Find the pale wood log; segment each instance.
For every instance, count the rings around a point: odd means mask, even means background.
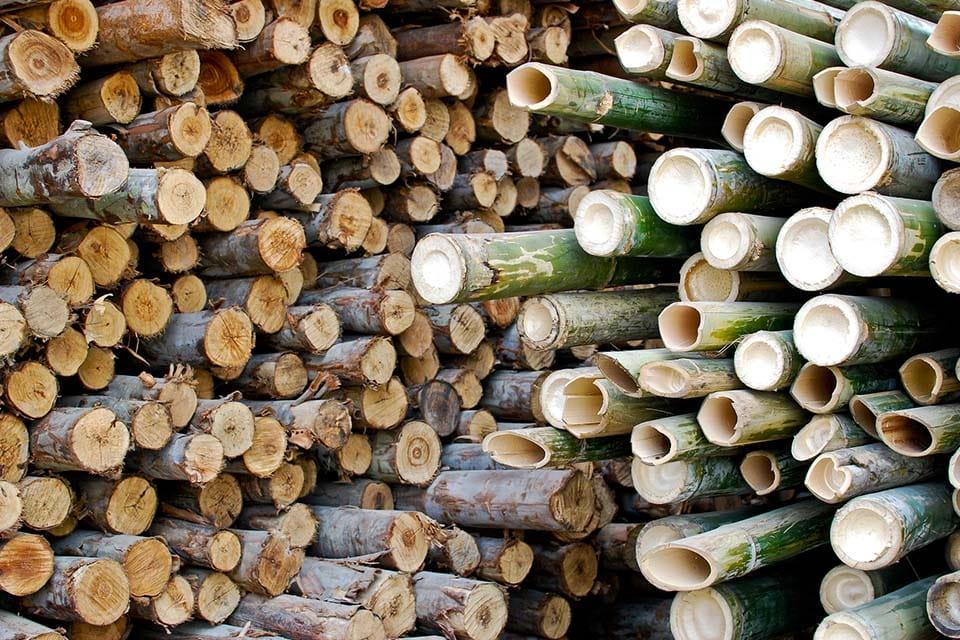
[[[309,504],[329,507],[346,506],[352,506],[364,509],[381,509],[392,510],[394,505],[391,489],[387,484],[369,479],[361,478],[350,482],[338,483],[329,482],[318,484],[310,495],[305,497],[305,501]]]
[[[55,553],[61,555],[106,558],[119,562],[122,566],[129,582],[131,595],[137,597],[149,597],[158,596],[167,585],[173,565],[170,553],[164,540],[157,537],[148,537],[107,534],[95,531],[76,530],[67,537],[56,540],[53,546]]]
[[[0,639],[5,640],[66,640],[66,636],[60,634],[60,630],[43,625],[11,611],[0,611]]]
[[[127,67],[126,71],[132,75],[142,94],[153,96],[159,95],[182,96],[194,90],[199,79],[200,69],[200,61],[199,56],[195,50],[184,50],[163,55],[156,58],[148,59],[137,62]]]
[[[400,429],[388,431],[377,431],[372,437],[373,458],[371,466],[366,475],[371,478],[387,482],[424,486],[434,478],[439,469],[442,446],[436,432],[426,423],[414,420],[406,423]]]
[[[49,582],[39,591],[25,598],[22,602],[24,609],[33,614],[64,621],[76,620],[98,625],[106,625],[114,622],[122,616],[127,609],[130,596],[129,585],[121,565],[113,560],[81,557],[58,557],[54,559],[53,573]]]
[[[286,590],[291,580],[297,575],[304,560],[305,550],[293,548],[285,534],[276,531],[272,532],[241,530],[234,529],[233,533],[238,536],[243,548],[240,563],[232,570],[227,573],[231,579],[246,590],[270,596],[277,596]]]
[[[389,340],[380,336],[370,336],[343,341],[333,346],[321,356],[310,355],[303,358],[308,370],[314,372],[322,372],[336,376],[343,382],[376,386],[386,383],[391,377],[396,361],[396,352]]]
[[[28,98],[0,112],[0,138],[6,147],[18,148],[22,143],[29,147],[39,146],[48,143],[61,133],[60,116],[59,107],[57,103],[34,98]]]
[[[147,598],[132,598],[130,606],[130,613],[132,617],[147,620],[159,625],[174,626],[181,624],[192,618],[195,605],[193,591],[189,582],[183,576],[173,575],[168,581],[159,595]]]
[[[117,129],[117,141],[131,162],[138,164],[145,164],[160,161],[175,161],[199,156],[209,142],[213,132],[212,120],[206,109],[191,102],[185,102],[160,110],[141,114],[129,124]]]
[[[53,37],[39,31],[27,28],[0,38],[0,66],[4,70],[3,79],[0,83],[0,101],[6,102],[26,98],[55,98],[73,86],[79,77],[79,70],[72,52],[65,44]]]
[[[161,335],[141,343],[142,354],[155,366],[168,366],[181,363],[202,366],[210,364],[221,367],[241,367],[249,360],[254,342],[253,325],[249,317],[239,309],[229,308],[223,310],[173,314],[165,332]]]
[[[411,512],[313,506],[312,510],[319,523],[318,538],[312,550],[321,558],[343,558],[359,556],[369,556],[383,566],[401,571],[415,571],[423,565],[436,524],[428,526],[426,520]]]
[[[241,562],[242,548],[239,536],[234,532],[170,518],[157,518],[150,529],[150,534],[162,537],[176,554],[192,564],[224,572],[232,571]]]
[[[194,567],[181,570],[180,575],[190,586],[193,594],[194,608],[193,612],[194,616],[211,625],[221,624],[235,609],[239,602],[242,595],[240,588],[226,574]],[[179,625],[176,629],[184,629],[187,625]],[[205,629],[217,629],[204,624]]]
[[[117,399],[150,400],[160,402],[169,408],[173,426],[178,429],[188,425],[197,407],[197,396],[190,372],[177,367],[165,378],[158,378],[145,372],[137,376],[120,375],[115,377],[106,389],[104,394]]]
[[[587,595],[593,587],[598,573],[598,564],[597,552],[589,545],[582,542],[558,546],[532,545],[534,561],[532,570],[525,583],[545,591],[560,592],[570,597],[577,598]]]
[[[414,579],[414,588],[416,599],[417,620],[422,626],[453,634],[465,640],[492,640],[500,635],[507,621],[507,597],[495,584],[430,572],[419,572]]]
[[[77,484],[80,501],[85,507],[84,515],[99,528],[109,533],[132,535],[141,535],[150,525],[157,509],[158,501],[156,490],[148,479],[138,476],[128,476],[117,481],[99,478],[86,478]]]
[[[63,471],[81,471],[109,477],[119,475],[130,441],[130,436],[126,426],[118,420],[113,412],[105,408],[86,409],[58,408],[48,414],[31,428],[31,463],[40,468]]]
[[[119,421],[128,426],[133,445],[138,448],[157,450],[166,445],[174,430],[170,410],[166,404],[152,400],[134,400],[109,396],[84,395],[80,396],[65,396],[60,398],[58,404],[64,406],[87,408],[103,407],[111,410]]]
[[[565,637],[571,623],[571,605],[562,595],[523,588],[510,593],[508,618],[506,627],[511,633],[532,635],[555,640]]]
[[[299,263],[302,251],[306,244],[303,228],[297,221],[287,218],[278,217],[246,222],[229,234],[212,234],[205,237],[201,244],[202,258],[200,274],[212,277],[231,277],[279,273],[292,269]]]
[[[192,435],[180,434],[176,435],[159,451],[137,451],[127,461],[128,466],[151,478],[166,480],[183,480],[199,484],[213,479],[220,471],[224,463],[224,447],[218,439],[211,435],[201,433]]]
[[[46,539],[39,535],[29,534],[17,534],[0,544],[0,591],[15,596],[23,596],[35,593],[45,585],[54,573],[54,553]]]
[[[236,477],[228,473],[221,473],[211,480],[201,485],[195,485],[183,482],[168,485],[170,490],[165,493],[160,508],[163,515],[199,524],[211,525],[218,528],[230,527],[237,518],[243,507],[243,495]]]
[[[346,640],[354,638],[382,638],[385,634],[382,623],[373,613],[356,605],[346,605],[288,595],[284,595],[268,599],[257,594],[249,594],[243,597],[236,611],[228,619],[228,623],[241,625],[250,624],[256,627],[281,634],[291,640],[313,640],[319,637],[335,640]]]
[[[278,114],[270,114],[256,122],[253,127],[253,131],[256,137],[275,151],[280,165],[287,164],[302,151],[302,139],[297,128],[293,122]]]
[[[119,71],[110,75],[77,86],[64,98],[63,104],[68,120],[85,120],[99,126],[115,123],[124,124],[131,122],[140,112],[142,99],[138,84],[132,75],[125,71]]]

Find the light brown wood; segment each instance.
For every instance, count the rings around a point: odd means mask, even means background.
[[[182,482],[171,486],[172,490],[164,496],[164,501],[160,506],[162,513],[168,516],[200,524],[207,524],[217,528],[223,528],[232,526],[243,507],[243,495],[236,477],[228,473],[222,473],[200,486]]]
[[[127,609],[130,596],[129,585],[121,565],[113,560],[96,558],[74,557],[56,557],[53,563],[53,573],[49,581],[42,589],[26,597],[21,603],[27,612],[67,621],[76,620],[98,625],[105,625],[115,622]]]
[[[97,478],[85,479],[78,484],[79,498],[87,509],[85,515],[101,529],[112,533],[132,535],[140,535],[147,530],[154,518],[158,503],[157,493],[153,485],[148,479],[138,476],[128,476],[116,481]]]
[[[32,98],[27,98],[0,112],[0,138],[6,147],[18,148],[21,142],[29,147],[38,146],[49,142],[55,138],[61,133],[60,124],[60,112],[58,103]]]

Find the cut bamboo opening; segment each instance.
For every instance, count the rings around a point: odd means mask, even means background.
[[[801,365],[801,359],[794,346],[791,331],[770,332],[760,331],[747,336],[738,344],[734,357],[734,364],[736,375],[747,387],[760,391],[775,391],[791,385]]]
[[[768,105],[760,103],[748,101],[736,103],[731,107],[725,116],[721,130],[722,138],[734,149],[742,153],[744,149],[745,134],[750,122],[757,113]]]
[[[931,249],[929,259],[930,274],[939,286],[946,291],[952,293],[960,293],[960,231],[954,231],[945,234],[938,239]]]

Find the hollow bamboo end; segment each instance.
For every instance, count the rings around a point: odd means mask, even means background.
[[[554,348],[562,339],[565,332],[566,324],[564,315],[549,297],[532,298],[524,303],[517,319],[518,330],[522,338],[536,349],[547,349]]]
[[[742,17],[740,10],[741,4],[735,0],[722,0],[706,5],[695,0],[678,0],[677,5],[677,11],[680,22],[686,32],[693,36],[709,40],[721,39],[734,28]]]
[[[724,269],[719,269],[709,264],[701,251],[686,260],[681,267],[680,273],[679,294],[681,300],[685,302],[705,302],[709,301],[726,302],[735,301],[739,295],[740,285],[740,277],[737,272]]]
[[[816,415],[794,436],[791,446],[791,455],[798,461],[810,460],[823,453],[825,446],[837,432],[838,427],[837,420],[833,415]]]
[[[584,438],[589,433],[600,428],[601,416],[604,410],[607,397],[602,387],[595,384],[597,377],[592,375],[580,375],[574,371],[572,377],[566,379],[562,390],[560,414],[561,427]]]
[[[703,73],[704,62],[700,52],[700,41],[695,38],[682,36],[675,39],[673,52],[666,73],[669,78],[682,81],[694,81]]]
[[[616,358],[603,354],[598,354],[594,360],[596,365],[600,370],[601,374],[620,390],[627,394],[636,394],[641,390],[637,380],[631,374]]]
[[[740,419],[738,415],[734,398],[728,394],[720,392],[709,395],[703,402],[697,415],[697,420],[700,425],[705,437],[710,441],[719,445],[730,445],[735,443],[738,435]]]
[[[659,588],[668,591],[692,591],[707,588],[717,579],[717,570],[708,555],[690,547],[681,546],[681,543],[671,543],[656,547],[642,556],[639,563],[643,575],[653,584]]]
[[[729,62],[736,75],[746,82],[753,84],[762,84],[772,79],[785,62],[785,46],[777,27],[766,22],[754,20],[745,22],[736,28],[731,35],[727,49]]]
[[[641,75],[649,73],[662,67],[666,61],[666,51],[663,40],[658,29],[649,25],[634,25],[615,39],[614,43],[619,61],[624,70]]]
[[[779,389],[789,383],[790,372],[788,366],[788,346],[774,335],[768,332],[757,332],[744,338],[738,346],[734,355],[734,366],[737,377],[749,388],[762,391],[771,391]]]
[[[879,415],[876,422],[877,431],[880,438],[888,447],[904,456],[918,457],[930,454],[935,445],[934,437],[930,427],[920,416],[911,415],[906,412],[890,412]]]
[[[733,213],[725,213],[717,216],[708,222],[701,231],[701,250],[706,261],[712,266],[718,269],[735,270],[749,262],[755,249],[755,234],[752,227],[741,215]]]
[[[878,80],[874,71],[868,68],[847,68],[838,73],[834,81],[834,93],[837,107],[841,110],[847,110],[855,106],[866,106],[875,99]]]
[[[559,88],[556,78],[549,65],[537,63],[527,63],[511,71],[506,78],[507,94],[511,103],[516,107],[532,111],[540,110],[549,106],[555,99]]]
[[[646,465],[640,459],[635,457],[632,462],[631,469],[632,482],[639,495],[652,504],[669,504],[675,502],[682,494],[688,483],[691,470],[687,462],[683,461],[677,461],[656,465]]]
[[[874,586],[868,574],[861,570],[841,565],[830,570],[824,577],[820,586],[820,601],[825,611],[830,614],[855,608],[876,599]]]
[[[849,273],[864,277],[880,275],[895,264],[900,256],[905,234],[903,220],[895,206],[888,200],[876,194],[866,193],[848,198],[839,204],[831,219],[828,232],[832,251],[839,265]]]
[[[702,590],[678,594],[674,599],[670,611],[670,629],[677,640],[698,640],[704,638],[715,640],[733,640],[735,631],[734,614],[726,600],[714,589],[708,588]]]
[[[828,186],[841,193],[856,194],[873,189],[881,183],[892,161],[893,153],[892,143],[881,125],[873,120],[857,116],[843,116],[830,122],[821,132],[816,145],[816,164],[821,177]]]
[[[721,129],[721,133],[724,139],[731,147],[740,152],[744,151],[744,139],[747,128],[752,119],[765,105],[754,102],[741,102],[732,106],[725,116]]]
[[[618,255],[628,222],[612,191],[592,191],[580,200],[574,218],[574,226],[579,245],[589,254],[604,257]]]
[[[565,389],[568,383],[580,374],[573,370],[559,370],[548,374],[541,386],[539,397],[541,409],[547,423],[560,429],[564,426],[563,417],[565,398]]]
[[[545,466],[550,462],[551,454],[548,448],[528,438],[524,437],[522,433],[517,431],[503,431],[489,434],[483,441],[483,449],[497,462],[517,469],[537,469]]]
[[[960,13],[947,11],[943,13],[937,22],[926,42],[929,47],[938,53],[953,57],[960,55]]]
[[[647,7],[649,3],[649,0],[613,0],[613,3],[618,12],[625,17],[628,18],[639,16]]]
[[[817,207],[801,210],[789,218],[780,229],[776,244],[776,257],[782,274],[794,286],[805,291],[818,291],[831,287],[843,277],[843,269],[837,261],[832,252],[829,240],[829,223],[833,214],[831,210]]]
[[[640,385],[645,391],[655,396],[673,398],[685,398],[690,391],[690,375],[673,361],[650,362],[642,367],[638,376]]]
[[[826,367],[808,363],[802,367],[790,389],[791,395],[801,407],[814,413],[825,413],[836,409],[842,389],[843,379],[841,372],[833,367]]]
[[[864,2],[852,7],[846,14],[837,31],[835,45],[839,56],[848,67],[861,66],[874,67],[881,66],[892,52],[897,36],[897,27],[892,11],[878,2]]]
[[[696,349],[701,337],[701,327],[703,319],[699,310],[692,304],[680,302],[670,305],[662,311],[658,318],[659,331],[665,346],[672,351],[690,351]]]
[[[693,150],[680,148],[671,150],[661,155],[651,168],[648,180],[648,186],[650,202],[659,217],[669,223],[677,225],[688,225],[703,222],[712,199],[716,177],[710,164]]]
[[[954,637],[960,635],[960,576],[952,573],[938,578],[927,593],[927,609],[930,621],[939,633],[947,637]]]
[[[806,133],[806,122],[801,114],[791,109],[777,106],[771,106],[763,109],[751,119],[744,134],[744,153],[749,166],[762,175],[777,177],[805,163],[812,150],[813,138]]]
[[[831,108],[837,108],[836,89],[835,85],[838,74],[843,71],[844,67],[831,67],[821,71],[813,76],[812,81],[815,96],[817,101],[822,105]]]
[[[454,241],[443,235],[437,234],[427,236],[418,243],[411,258],[410,271],[418,295],[427,301],[436,304],[446,304],[455,300],[466,285],[467,268],[466,259],[459,247]]]
[[[863,339],[860,318],[855,307],[841,297],[828,294],[813,299],[804,304],[796,315],[794,326],[794,337],[796,346],[801,355],[810,362],[823,366],[832,366],[841,364],[856,352]]]
[[[633,429],[631,436],[631,446],[633,455],[637,457],[646,465],[656,465],[670,462],[675,453],[677,444],[675,439],[668,430],[663,429],[654,421],[638,424]]]
[[[830,537],[832,548],[843,563],[850,567],[867,570],[882,568],[896,561],[902,552],[904,543],[902,530],[898,514],[891,512],[887,506],[870,500],[861,498],[850,503],[838,511],[831,526]]]
[[[859,620],[842,612],[830,615],[823,620],[814,633],[814,640],[868,640],[874,635],[871,628],[867,627]]]
[[[946,376],[950,375],[939,364],[937,360],[926,355],[922,354],[911,357],[904,362],[899,371],[902,386],[908,395],[918,404],[935,404],[941,392]]]
[[[753,451],[747,453],[740,465],[741,474],[748,485],[760,496],[767,495],[777,490],[781,482],[781,474],[776,460],[776,456],[767,451]]]

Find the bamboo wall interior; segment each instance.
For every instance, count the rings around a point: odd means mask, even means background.
[[[918,640],[960,636],[960,349],[950,317],[960,285],[960,110],[960,0],[132,0],[0,0],[0,640],[96,639],[455,640],[615,638],[698,640]]]

